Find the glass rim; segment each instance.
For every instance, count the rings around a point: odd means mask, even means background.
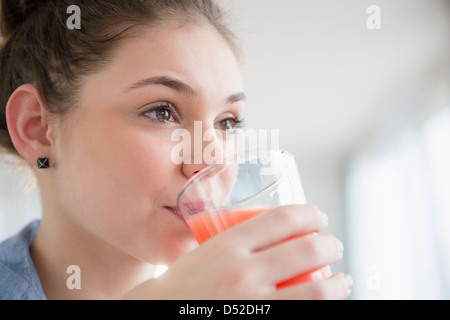
[[[237,158],[242,155],[252,154],[256,154],[256,158],[258,158],[260,154],[260,151],[265,152],[264,155],[268,156],[272,152],[276,152],[276,153],[289,158],[295,161],[295,156],[291,153],[285,150],[281,149],[267,149],[264,148],[260,149],[254,149],[246,150],[239,152],[233,154],[223,159],[224,163],[218,163],[212,164],[202,169],[197,173],[190,178],[188,180],[183,187],[181,192],[177,195],[177,207],[179,208],[180,199],[185,193],[192,185],[206,176],[206,175],[211,173],[211,171],[220,167],[219,171],[215,172],[215,174],[219,173],[226,168],[226,166],[234,163],[228,163],[227,160]],[[277,180],[256,194],[250,196],[235,203],[233,206],[238,205],[238,204],[249,200],[262,192],[267,190],[273,187],[274,185],[279,183],[279,180]],[[235,163],[239,165],[239,162]]]

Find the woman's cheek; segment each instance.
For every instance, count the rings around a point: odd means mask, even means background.
[[[171,152],[173,147],[173,143],[162,141],[159,139],[153,139],[150,137],[144,137],[139,140],[134,140],[134,142],[128,144],[127,152],[123,155],[126,162],[126,166],[130,168],[127,169],[140,175],[140,177],[147,177],[147,178],[163,176],[170,173],[172,169],[175,165],[171,159]]]

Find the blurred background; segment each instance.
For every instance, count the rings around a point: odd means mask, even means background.
[[[334,271],[344,271],[351,274],[355,280],[351,299],[450,299],[450,1],[442,0],[220,0],[231,13],[231,22],[242,43],[246,58],[244,73],[245,90],[248,96],[246,122],[249,128],[280,129],[279,147],[296,155],[307,199],[329,215],[330,225],[328,229],[345,243],[345,258],[334,267]],[[0,163],[0,241],[17,232],[24,224],[40,215],[38,199],[29,174]]]

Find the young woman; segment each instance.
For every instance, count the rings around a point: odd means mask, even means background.
[[[104,0],[100,1],[78,0],[80,28],[68,28],[68,9],[75,1],[2,0],[1,29],[2,33],[0,95],[0,141],[4,151],[20,156],[35,172],[42,200],[42,219],[26,226],[18,235],[0,244],[0,299],[240,299],[286,299],[347,298],[351,289],[351,277],[340,272],[327,279],[276,290],[276,283],[308,270],[337,262],[342,256],[342,244],[331,235],[308,236],[278,245],[281,240],[294,235],[323,230],[327,224],[326,216],[312,205],[296,205],[277,208],[229,230],[199,246],[179,216],[175,200],[186,181],[206,165],[188,162],[176,165],[171,159],[171,151],[178,142],[170,140],[173,129],[182,128],[193,133],[194,121],[201,121],[203,130],[215,129],[217,139],[229,140],[242,115],[245,101],[239,65],[240,53],[233,36],[224,23],[222,11],[212,0]],[[78,266],[81,278],[81,288],[72,288],[67,284],[69,266]],[[168,270],[160,277],[153,279],[154,265],[168,265]]]

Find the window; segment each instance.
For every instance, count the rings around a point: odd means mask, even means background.
[[[356,299],[450,299],[450,106],[441,109],[419,125],[410,123],[359,151],[350,162],[347,177],[346,198],[347,244],[349,259],[348,264],[355,283],[352,297]]]

